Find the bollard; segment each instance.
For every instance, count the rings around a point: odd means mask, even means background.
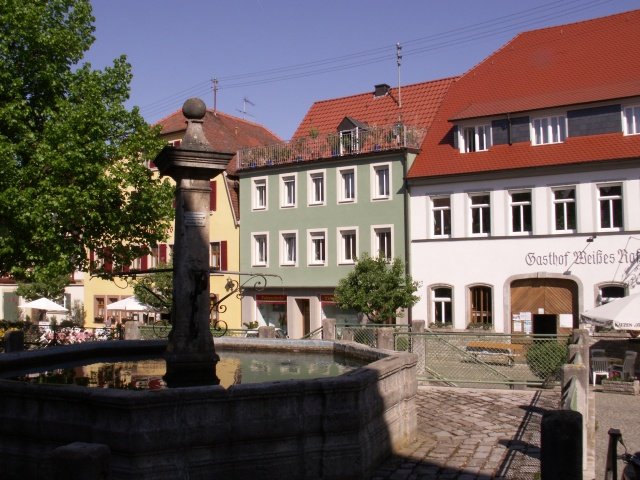
[[[76,442],[53,449],[52,453],[53,480],[107,480],[109,477],[109,462],[111,453],[109,447],[103,444],[96,444],[80,442]]]
[[[583,480],[583,438],[582,426],[583,418],[580,413],[568,410],[547,411],[542,417],[541,430],[541,480]]]
[[[333,341],[336,339],[335,330],[336,320],[333,318],[326,318],[322,320],[322,340],[328,340]]]
[[[258,337],[261,338],[276,338],[275,333],[275,327],[273,326],[260,326],[258,329]]]
[[[21,330],[8,330],[4,336],[4,344],[5,352],[8,353],[23,351],[24,349],[24,332]]]
[[[129,320],[125,322],[124,331],[124,336],[126,340],[140,340],[140,334],[139,325],[137,320]]]
[[[383,327],[376,329],[377,341],[377,348],[382,349],[390,350],[394,350],[394,337],[392,328]]]

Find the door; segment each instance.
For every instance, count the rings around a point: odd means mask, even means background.
[[[310,301],[307,299],[296,299],[296,301],[300,315],[301,323],[303,327],[303,336],[307,336],[310,332]]]
[[[551,314],[533,314],[532,318],[532,322],[533,334],[557,335],[557,315]]]

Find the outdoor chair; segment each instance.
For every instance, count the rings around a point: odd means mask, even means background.
[[[612,366],[612,371],[620,372],[620,375],[623,380],[631,380],[635,379],[635,365],[637,356],[637,352],[633,351],[626,351],[624,361],[622,365],[623,366],[617,365]]]
[[[591,349],[591,357],[605,357],[606,355],[606,353],[604,349]]]
[[[605,357],[591,357],[591,363],[592,381],[593,385],[596,385],[596,380],[598,376],[603,376],[608,379],[610,370],[609,364],[609,360]]]

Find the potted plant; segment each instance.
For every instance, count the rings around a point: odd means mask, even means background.
[[[602,379],[602,388],[604,392],[620,393],[630,395],[640,395],[640,381],[634,378],[627,380],[623,379],[619,372],[613,370],[608,379]]]

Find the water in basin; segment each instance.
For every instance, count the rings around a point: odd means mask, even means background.
[[[364,362],[334,354],[289,352],[249,352],[227,351],[221,353],[215,372],[220,380],[220,385],[227,388],[235,384],[329,377],[338,376],[362,366]],[[27,373],[13,378],[25,382],[84,386],[99,388],[110,388],[139,390],[167,388],[162,378],[167,367],[163,358],[105,361],[84,365],[72,366],[48,367],[46,371],[41,370]]]

